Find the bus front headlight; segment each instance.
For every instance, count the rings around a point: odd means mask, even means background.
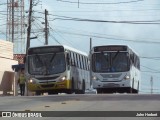
[[[37,82],[35,80],[31,78],[28,82],[29,83],[35,84]]]
[[[66,76],[65,76],[61,78],[60,78],[59,82],[62,82],[66,80]]]
[[[33,83],[33,80],[31,79],[30,78],[29,83]]]
[[[96,81],[100,80],[95,76],[92,76],[92,80],[98,80]]]
[[[127,74],[124,78],[125,80],[129,80],[130,78],[129,74],[128,76]]]

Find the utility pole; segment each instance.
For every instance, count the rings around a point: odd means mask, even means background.
[[[151,94],[153,94],[153,79],[152,75],[150,80],[151,88]]]
[[[32,3],[33,5],[32,0],[30,0],[30,4],[29,13],[28,24],[27,33],[27,37],[26,50],[26,55],[29,53],[27,52],[29,47],[30,47],[30,38],[31,28],[31,24],[32,10]],[[27,97],[28,95],[28,81],[26,85]]]
[[[30,39],[31,27],[31,23],[32,9],[32,3],[33,5],[32,0],[30,0],[30,4],[29,13],[28,23],[27,34],[27,38],[26,49],[26,53],[27,55],[27,51],[30,46]]]
[[[14,44],[14,0],[12,0],[12,41]]]
[[[45,8],[45,45],[48,45],[48,21],[47,18],[48,12]]]
[[[14,0],[12,0],[12,43],[14,43]],[[13,86],[14,94],[13,92],[14,96],[16,96],[18,95],[17,88],[17,82],[15,78],[15,72],[14,75],[14,81]]]
[[[78,9],[79,7],[79,0],[78,1]]]
[[[90,61],[90,87],[92,84],[92,66],[91,68],[92,64],[92,60],[91,62],[92,56],[91,55],[92,43],[92,38],[90,38],[90,51],[89,49],[90,59],[89,57]]]

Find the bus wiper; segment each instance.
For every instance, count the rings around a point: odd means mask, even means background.
[[[108,63],[109,67],[108,68],[111,69],[112,68],[111,61],[109,60],[110,56],[106,57],[106,55],[104,55],[104,52],[101,52],[101,53],[104,56],[104,58],[106,61]],[[110,61],[110,62],[109,62]]]
[[[112,60],[113,62],[119,53],[119,51],[117,51]]]
[[[119,52],[118,50],[114,56],[113,56],[110,67],[109,68],[112,72],[113,70],[112,71],[113,68],[113,64],[116,58],[119,53]]]
[[[45,70],[44,75],[49,75],[48,67],[46,62],[44,62],[45,69],[44,72]]]
[[[36,54],[36,56],[39,61],[42,65],[43,66],[46,68],[43,70],[43,74],[45,75],[48,75],[49,74],[48,69],[47,63],[44,61],[42,61],[40,57],[38,57],[40,56]]]
[[[114,62],[116,58],[119,53],[119,52],[118,50],[114,56],[113,56],[110,68],[112,68]]]
[[[107,63],[109,60],[107,59],[109,58],[105,56],[103,50],[101,53],[104,57]]]
[[[43,63],[38,54],[35,55],[39,62],[43,65]]]
[[[56,54],[55,52],[50,60],[50,62],[51,64],[54,59],[56,55]]]

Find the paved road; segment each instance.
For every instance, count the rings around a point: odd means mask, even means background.
[[[160,111],[160,95],[150,95],[142,94],[138,95],[118,94],[97,94],[99,95],[94,94],[78,95],[72,94],[74,95],[67,95],[63,94],[65,95],[42,96],[28,96],[20,97],[22,96],[15,97],[11,96],[5,97],[0,97],[0,111],[141,111]],[[158,117],[129,117],[124,117],[123,120],[159,120],[160,118]],[[87,117],[87,118],[87,120],[115,120],[120,120],[120,117]],[[75,117],[54,117],[54,120],[68,120],[73,119],[75,120]],[[76,117],[76,119],[81,120],[85,120],[86,118],[86,117]],[[63,114],[61,112],[57,114],[59,115],[67,115],[63,112]],[[47,118],[42,118],[48,120],[53,119],[49,117],[45,117]],[[126,114],[130,114],[128,113],[126,112]],[[75,115],[76,116],[76,113],[74,113]]]

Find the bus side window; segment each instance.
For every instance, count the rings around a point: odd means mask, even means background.
[[[86,58],[87,62],[86,60],[87,64],[87,70],[91,69],[89,67],[89,60],[90,59]]]
[[[73,60],[72,64],[73,66],[77,66],[76,63],[76,56],[74,52],[73,54]]]
[[[70,57],[70,53],[67,53],[66,59],[67,61],[67,65],[70,65],[70,59],[71,61]]]
[[[85,56],[83,56],[82,59],[83,69],[86,70],[85,66],[86,66],[85,60]]]
[[[134,64],[134,55],[132,53],[130,57],[131,64]]]
[[[82,69],[83,69],[82,56],[83,55],[79,55],[80,67]]]
[[[73,52],[69,53],[71,54],[71,64],[69,65],[74,66],[75,66],[74,59]]]

